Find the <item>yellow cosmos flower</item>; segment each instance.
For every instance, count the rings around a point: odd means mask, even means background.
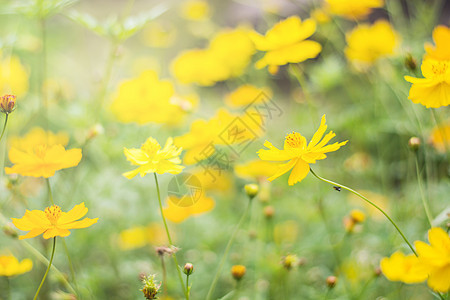
[[[392,281],[401,281],[409,284],[423,282],[427,277],[427,273],[423,272],[422,268],[421,268],[419,259],[413,254],[405,256],[401,251],[397,251],[389,258],[386,257],[381,260],[380,265],[382,271],[386,278]]]
[[[174,59],[171,66],[173,75],[182,83],[187,84],[195,84],[203,86],[209,86],[213,85],[217,82],[240,76],[248,65],[255,50],[253,44],[248,36],[248,30],[242,28],[238,28],[233,30],[227,29],[220,32],[211,40],[209,46],[204,49],[194,49],[183,52]]]
[[[412,100],[415,103],[419,103],[429,108],[429,107],[436,108],[450,105],[450,60],[444,61],[440,61],[432,59],[425,59],[421,66],[422,73],[425,78],[416,78],[409,76],[404,76],[405,80],[413,84],[410,89],[408,99]]]
[[[211,15],[211,10],[209,5],[208,2],[200,0],[188,0],[190,1],[185,1],[182,3],[181,10],[181,14],[185,19],[195,21],[200,21],[208,19]]]
[[[261,88],[248,84],[246,84],[241,86],[227,95],[226,94],[225,100],[226,104],[231,107],[237,108],[238,107],[246,106],[252,103],[256,104],[260,101],[264,101],[272,97],[272,93],[271,89],[266,87]]]
[[[17,258],[12,255],[0,255],[0,276],[8,276],[8,277],[22,274],[28,272],[32,269],[32,261],[29,259],[25,259],[20,262],[19,262]]]
[[[276,24],[263,36],[253,31],[250,36],[254,43],[257,50],[266,51],[264,57],[255,64],[256,69],[260,69],[269,66],[269,68],[284,65],[290,63],[298,63],[316,57],[320,52],[322,48],[320,44],[314,41],[309,40],[305,40],[315,32],[316,28],[316,22],[312,19],[308,19],[302,22],[300,18],[296,16],[292,16]]]
[[[429,43],[425,44],[425,48],[426,54],[423,59],[447,60],[450,60],[450,28],[443,25],[439,25],[434,29],[432,34],[434,43],[435,41],[435,46]]]
[[[140,248],[147,245],[152,245],[156,246],[168,243],[164,227],[157,223],[151,223],[147,226],[138,226],[127,229],[120,232],[118,241],[119,247],[123,250],[130,250]]]
[[[25,236],[19,236],[19,240],[36,237],[42,233],[45,240],[57,236],[65,237],[71,234],[70,233],[69,229],[77,229],[89,227],[98,221],[98,218],[93,219],[87,218],[77,221],[79,219],[83,217],[88,211],[83,202],[81,204],[74,206],[74,208],[68,212],[62,212],[59,206],[55,205],[48,207],[43,211],[38,210],[26,211],[25,215],[20,219],[12,218],[13,224],[19,229],[23,231],[29,231]]]
[[[387,21],[376,21],[373,25],[363,24],[359,25],[354,29],[350,33],[346,34],[347,45],[345,52],[347,59],[357,64],[367,65],[371,65],[378,59],[392,55],[399,44],[399,37],[397,33]]]
[[[27,71],[16,56],[13,56],[2,59],[0,56],[0,94],[13,94],[20,98],[22,96],[28,91],[29,84],[28,83],[29,76]]]
[[[430,142],[435,149],[443,153],[450,150],[450,122],[447,122],[447,124],[440,125],[436,127],[433,128],[431,133],[430,136]]]
[[[259,159],[255,159],[243,164],[238,164],[234,166],[234,170],[237,176],[248,179],[258,179],[262,177],[269,177],[276,173],[281,164],[280,163],[276,163],[265,161]]]
[[[213,199],[204,195],[204,193],[191,205],[175,205],[181,202],[186,203],[193,200],[189,199],[193,196],[187,195],[183,196],[181,199],[171,195],[167,201],[168,206],[163,209],[164,216],[169,220],[175,223],[180,223],[187,219],[188,217],[192,216],[196,216],[210,211],[214,208],[215,204]]]
[[[9,140],[11,147],[21,150],[25,151],[39,145],[44,145],[51,146],[59,144],[66,147],[69,141],[69,137],[67,133],[63,132],[54,133],[50,131],[46,131],[39,127],[34,127],[26,134],[22,137],[11,137]]]
[[[137,78],[126,81],[120,85],[117,97],[113,101],[111,108],[112,111],[119,121],[126,123],[134,122],[141,124],[153,123],[175,125],[181,123],[187,111],[175,100],[178,98],[175,94],[174,85],[168,80],[159,80],[157,73],[151,70],[144,72]]]
[[[331,130],[322,140],[322,138],[327,128],[325,115],[321,118],[321,123],[319,128],[313,136],[308,145],[304,136],[296,132],[287,135],[284,143],[284,147],[282,150],[275,148],[270,142],[265,141],[264,146],[268,148],[268,150],[262,149],[258,151],[258,155],[262,160],[271,161],[284,161],[289,160],[287,163],[280,165],[275,174],[268,178],[269,182],[286,173],[292,169],[291,173],[288,180],[288,185],[293,185],[306,177],[310,170],[309,164],[313,164],[318,160],[326,159],[326,153],[335,151],[347,143],[347,141],[326,145],[335,135]]]
[[[234,178],[230,173],[225,170],[218,169],[212,168],[206,172],[203,168],[197,168],[192,171],[192,175],[200,181],[202,189],[205,191],[221,191],[221,192],[225,191],[229,192],[233,190],[234,186]]]
[[[182,153],[182,148],[178,148],[173,145],[173,138],[168,138],[163,149],[154,138],[150,137],[142,144],[140,149],[132,148],[130,149],[124,148],[124,154],[133,165],[140,166],[136,169],[122,174],[130,180],[138,174],[142,177],[149,173],[155,173],[162,174],[166,173],[177,174],[183,170],[184,166],[180,166],[181,160],[178,156]]]
[[[383,7],[385,1],[381,0],[325,0],[324,7],[325,10],[334,15],[337,15],[348,19],[355,20],[353,19],[359,20],[364,18],[371,12],[373,8]]]
[[[416,241],[415,245],[420,263],[424,270],[425,274],[429,274],[427,283],[429,287],[436,291],[445,293],[450,290],[450,236],[441,228],[436,227],[428,230],[428,239],[430,244],[420,241]]]
[[[23,176],[41,177],[48,178],[54,175],[56,171],[67,168],[77,166],[82,157],[81,149],[73,149],[67,150],[60,144],[49,146],[41,144],[25,151],[15,148],[11,148],[9,152],[9,159],[14,165],[11,167],[5,167],[5,174],[19,174]]]

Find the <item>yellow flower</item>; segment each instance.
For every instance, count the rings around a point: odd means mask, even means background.
[[[448,106],[450,103],[450,60],[444,61],[440,61],[432,59],[427,59],[422,62],[421,70],[424,78],[416,78],[409,76],[404,76],[405,80],[413,84],[410,89],[408,99],[412,100],[415,103],[419,103],[427,107],[437,108],[443,106]]]
[[[193,200],[191,195],[185,195],[180,198],[174,196],[170,196],[167,201],[168,206],[163,209],[164,216],[169,220],[175,223],[180,223],[189,217],[198,215],[203,214],[210,211],[214,208],[215,204],[213,199],[204,195],[203,193],[191,205],[185,205]]]
[[[144,246],[148,244],[157,246],[163,244],[167,243],[167,239],[164,228],[158,223],[151,223],[147,226],[138,226],[127,229],[120,232],[118,241],[119,247],[123,250],[129,250],[139,248]]]
[[[389,258],[386,257],[381,260],[380,266],[382,271],[386,278],[392,281],[401,281],[407,283],[418,283],[424,281],[427,277],[427,273],[422,272],[419,259],[413,254],[405,256],[401,251],[397,251]]]
[[[22,137],[11,137],[9,140],[11,147],[16,148],[20,150],[25,151],[39,145],[44,145],[51,146],[59,144],[66,147],[69,141],[69,137],[67,133],[61,132],[55,134],[50,131],[46,131],[39,127],[34,127],[26,134]]]
[[[237,176],[248,179],[257,179],[263,177],[269,177],[275,173],[276,173],[281,164],[265,161],[259,159],[255,159],[250,161],[246,163],[240,164],[234,166],[234,170]]]
[[[257,50],[266,51],[265,56],[254,65],[258,69],[266,67],[272,68],[290,63],[298,63],[316,57],[320,52],[322,48],[320,44],[314,41],[309,40],[305,40],[315,32],[316,28],[316,22],[312,19],[308,19],[302,22],[300,18],[296,16],[292,16],[276,24],[263,36],[253,31],[250,36],[254,43]]]
[[[304,136],[296,132],[287,135],[285,139],[284,146],[282,150],[275,148],[270,142],[265,141],[264,146],[268,148],[268,150],[262,149],[258,151],[258,155],[262,160],[271,161],[285,161],[289,160],[287,163],[280,165],[275,174],[271,176],[268,180],[271,181],[286,173],[292,169],[291,173],[288,180],[288,185],[293,185],[306,177],[310,169],[309,164],[313,164],[318,160],[326,159],[326,153],[335,151],[347,143],[347,141],[326,145],[335,135],[332,131],[325,135],[322,141],[321,140],[327,128],[325,114],[321,120],[320,127],[312,138],[308,145]]]
[[[418,258],[422,267],[424,270],[425,274],[428,274],[428,279],[427,283],[429,287],[436,291],[445,293],[450,290],[450,236],[442,228],[434,227],[428,231],[428,239],[431,244],[427,244],[421,241],[415,241],[415,247],[418,254]]]
[[[20,98],[22,96],[28,91],[29,84],[28,83],[28,73],[24,67],[21,63],[18,57],[13,56],[6,58],[2,59],[0,58],[0,94],[4,94],[11,93],[15,95]]]
[[[383,7],[385,1],[381,0],[325,0],[324,8],[331,14],[340,16],[349,19],[353,20],[354,19],[359,20],[365,17],[371,12],[373,8]]]
[[[201,186],[204,191],[225,191],[229,192],[233,190],[234,186],[233,185],[233,177],[230,173],[225,170],[223,170],[216,168],[212,168],[206,171],[202,168],[195,168],[191,173],[194,177],[200,181]]]
[[[330,21],[330,17],[327,12],[327,11],[321,8],[317,8],[317,9],[312,10],[310,14],[311,16],[317,23],[322,24],[329,23]]]
[[[380,221],[385,220],[385,216],[377,209],[371,205],[366,202],[361,202],[359,197],[353,194],[349,194],[348,197],[352,205],[358,206],[362,206],[369,216],[374,220]],[[389,203],[390,203],[389,199],[385,196],[374,192],[369,190],[358,190],[359,193],[365,196],[372,201],[387,213],[389,214],[390,210]]]
[[[33,147],[25,151],[12,147],[9,152],[9,159],[14,165],[11,167],[5,167],[5,174],[19,174],[23,176],[43,177],[48,178],[54,175],[56,171],[67,168],[77,166],[82,157],[81,149],[73,149],[67,150],[60,144],[49,146],[41,144]]]
[[[188,20],[197,21],[201,21],[209,18],[211,15],[210,7],[207,1],[197,0],[190,0],[188,1],[183,1],[181,8],[181,13],[184,18]]]
[[[32,261],[29,259],[25,259],[20,262],[19,262],[17,258],[12,255],[0,255],[0,276],[8,276],[8,277],[22,274],[28,272],[32,269]]]
[[[249,84],[245,84],[230,93],[225,97],[225,101],[228,106],[237,108],[238,107],[246,106],[252,103],[256,104],[256,103],[267,100],[267,98],[271,98],[272,94],[271,89],[265,87],[263,88],[258,88],[254,86]]]
[[[430,141],[434,148],[440,152],[444,153],[445,151],[449,151],[450,149],[450,122],[445,123],[447,124],[440,125],[436,127],[434,127],[430,135]]]
[[[139,124],[155,123],[160,124],[179,124],[187,112],[173,99],[178,97],[176,97],[173,85],[169,80],[159,80],[156,72],[150,70],[144,72],[137,78],[126,81],[120,85],[117,97],[113,101],[111,108],[112,111],[119,121],[126,123],[135,122]]]
[[[25,236],[19,236],[19,240],[36,237],[42,233],[45,240],[57,236],[65,237],[71,234],[70,233],[69,229],[76,229],[85,228],[90,226],[97,222],[98,218],[93,219],[87,218],[77,221],[79,219],[83,217],[88,211],[83,202],[81,204],[74,206],[74,208],[68,212],[62,212],[59,206],[55,205],[48,207],[43,211],[38,210],[26,211],[25,215],[20,219],[12,218],[14,225],[19,229],[23,231],[29,231]]]
[[[390,24],[386,21],[376,21],[373,25],[363,24],[359,25],[349,33],[346,34],[347,45],[345,52],[347,59],[357,64],[370,65],[380,58],[389,56],[393,54],[399,43],[399,36]]]
[[[254,52],[254,46],[248,36],[248,31],[241,28],[233,30],[227,29],[220,32],[212,39],[207,49],[194,49],[183,52],[175,58],[172,64],[172,72],[179,82],[189,84],[193,83],[198,85],[207,86],[213,85],[217,82],[222,81],[242,75],[246,67],[247,67]]]
[[[426,56],[425,54],[424,59],[446,60],[450,60],[450,28],[443,25],[439,25],[434,29],[432,34],[433,36],[433,41],[435,42],[435,46],[427,42],[425,45]]]
[[[154,138],[150,137],[142,144],[140,149],[132,148],[130,149],[124,148],[124,153],[128,160],[134,165],[140,166],[136,169],[122,174],[127,178],[130,179],[134,177],[138,174],[142,177],[149,173],[155,173],[162,174],[166,173],[177,174],[183,170],[184,166],[180,165],[181,161],[179,157],[182,151],[182,148],[178,148],[173,145],[173,139],[169,137],[166,142],[165,146],[161,149],[160,145]]]

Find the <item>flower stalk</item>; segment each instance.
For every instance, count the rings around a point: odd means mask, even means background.
[[[56,243],[56,235],[53,239],[53,244],[51,256],[47,269],[39,286],[33,299],[34,300],[36,300],[43,285],[51,267],[53,260],[55,251]]]

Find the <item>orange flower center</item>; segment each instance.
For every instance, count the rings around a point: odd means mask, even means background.
[[[444,75],[447,71],[448,67],[449,69],[449,64],[446,62],[440,61],[437,63],[432,65],[432,72],[436,75]]]
[[[294,132],[292,133],[287,135],[285,139],[286,144],[293,148],[300,148],[303,146],[303,142],[302,135],[296,132]]]
[[[35,154],[40,158],[44,158],[45,155],[47,150],[47,145],[42,144],[40,145],[35,146],[34,151]]]
[[[56,225],[57,222],[62,212],[60,207],[56,205],[52,205],[54,206],[48,207],[46,208],[44,212],[45,212],[46,216],[52,225]]]

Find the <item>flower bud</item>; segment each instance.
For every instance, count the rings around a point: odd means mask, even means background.
[[[246,271],[246,267],[242,265],[233,265],[231,269],[231,273],[234,279],[239,280],[245,275]]]
[[[382,271],[380,267],[376,267],[374,271],[374,275],[378,277],[379,276],[382,274]]]
[[[258,194],[259,190],[259,186],[256,184],[246,184],[244,188],[247,195],[248,195],[250,199],[252,199]]]
[[[7,114],[11,113],[15,109],[16,97],[15,95],[4,95],[4,96],[0,98],[0,109],[2,113]]]
[[[421,140],[417,137],[411,137],[408,142],[408,145],[411,150],[415,152],[418,150],[421,144]]]
[[[362,223],[365,219],[365,215],[362,211],[357,209],[353,209],[350,213],[350,216],[353,221],[355,224],[360,223]]]
[[[149,300],[157,299],[157,296],[161,283],[157,284],[156,285],[154,281],[155,275],[148,275],[147,277],[146,275],[142,281],[144,285],[144,286],[141,290],[143,293],[146,299]]]
[[[275,210],[273,206],[265,206],[263,212],[265,217],[268,219],[272,218],[275,212]]]
[[[192,274],[194,270],[194,268],[192,264],[190,263],[186,263],[183,269],[183,272],[188,276]]]
[[[337,283],[337,277],[335,276],[328,276],[326,279],[326,283],[329,288],[334,288]]]
[[[288,270],[289,270],[293,267],[294,267],[298,265],[299,260],[297,256],[293,254],[290,254],[283,257],[281,262],[284,267]]]
[[[411,54],[412,53],[407,53],[405,58],[404,63],[407,69],[413,72],[415,72],[417,69],[417,63],[415,59]]]

